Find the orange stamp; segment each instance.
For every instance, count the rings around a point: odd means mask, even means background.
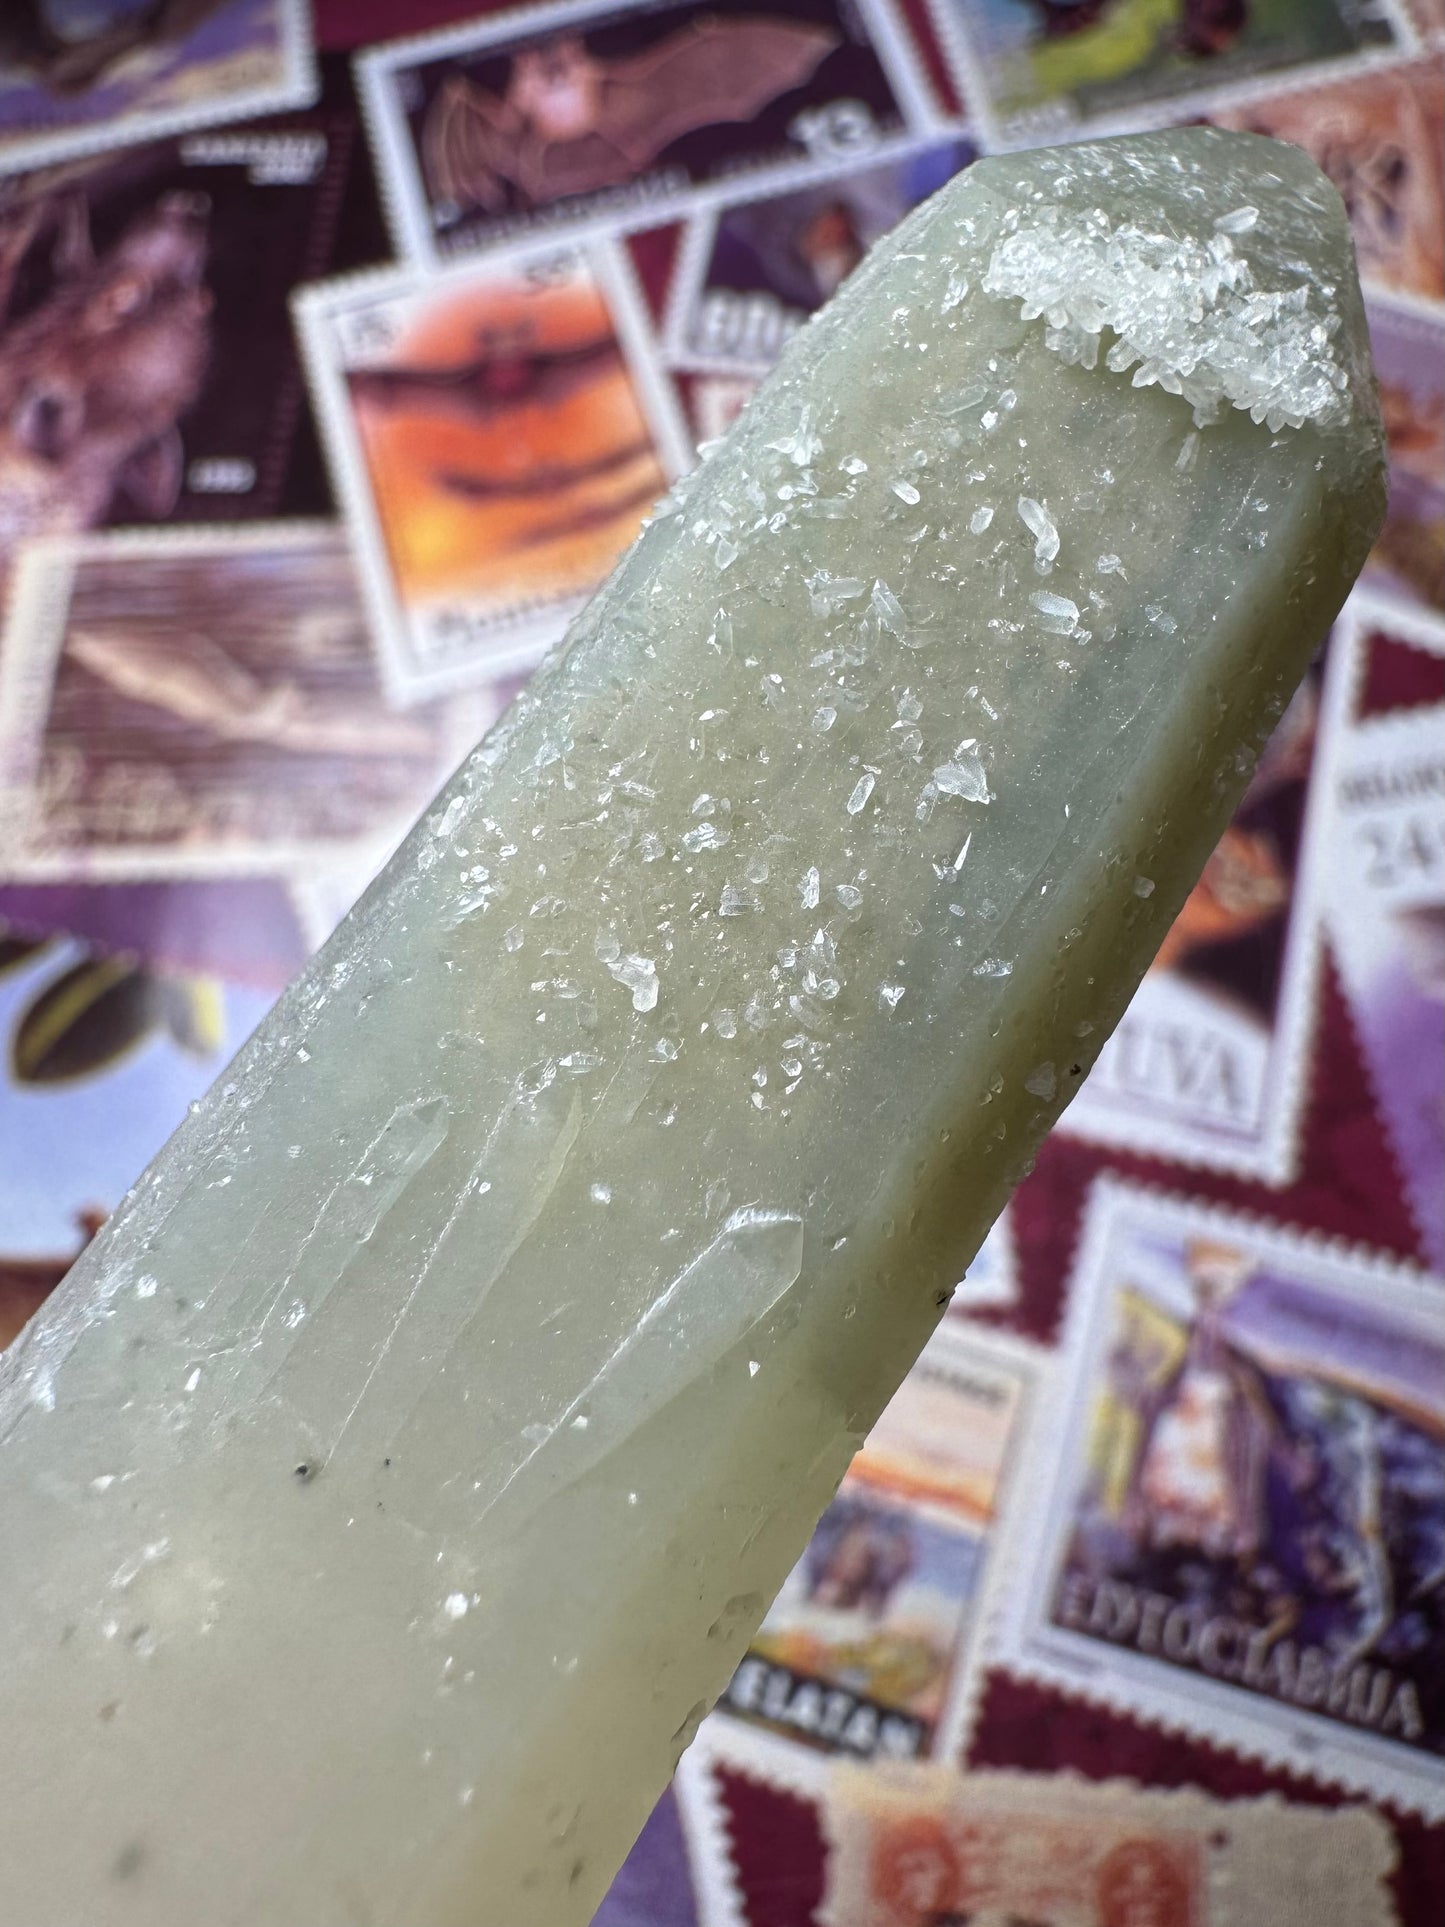
[[[388,689],[402,702],[485,680],[537,661],[636,535],[653,503],[689,460],[689,441],[671,390],[656,367],[646,318],[619,252],[607,242],[568,250],[495,257],[438,273],[404,269],[314,286],[297,299],[298,322],[334,479],[351,529]]]

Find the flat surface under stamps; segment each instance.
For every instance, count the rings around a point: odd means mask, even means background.
[[[1101,1179],[1091,1200],[1071,1288],[1058,1439],[1011,1610],[999,1618],[1001,1655],[1007,1666],[1293,1770],[1438,1817],[1445,1809],[1445,1616],[1439,1586],[1445,1489],[1445,1292],[1438,1280],[1246,1218]]]
[[[337,528],[297,523],[215,534],[104,535],[33,545],[16,572],[9,624],[0,657],[0,810],[11,877],[64,879],[275,874],[299,863],[343,863],[400,834],[475,740],[465,704],[395,714],[383,701],[349,551]]]
[[[632,540],[651,506],[691,458],[687,430],[655,363],[645,314],[615,243],[590,242],[578,248],[491,256],[436,272],[401,269],[309,288],[296,304],[322,432],[356,547],[388,687],[402,700],[482,681],[536,662]]]
[[[400,250],[415,257],[446,256],[563,225],[648,224],[678,214],[744,173],[775,180],[795,178],[928,129],[933,107],[911,49],[886,0],[652,0],[622,6],[603,0],[564,0],[564,4],[505,13],[365,53],[357,67]]]
[[[928,0],[959,90],[993,142],[1025,144],[1162,123],[1206,110],[1210,101],[1338,69],[1354,69],[1413,50],[1416,38],[1403,7],[1384,0],[1026,0]]]
[[[6,0],[0,12],[0,173],[173,132],[301,104],[315,93],[306,0],[162,0],[162,4],[140,5],[120,0]]]

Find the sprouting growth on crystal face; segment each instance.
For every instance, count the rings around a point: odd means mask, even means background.
[[[1257,209],[1243,206],[1216,219],[1207,241],[1115,222],[1101,209],[1078,211],[1048,205],[1030,209],[996,245],[982,281],[988,294],[1018,301],[1023,320],[1046,319],[1048,344],[1069,363],[1095,368],[1107,332],[1115,337],[1103,357],[1110,371],[1133,372],[1133,386],[1158,385],[1191,403],[1197,426],[1209,425],[1226,402],[1270,428],[1338,425],[1348,417],[1348,375],[1336,349],[1340,323],[1331,288],[1318,286],[1301,260],[1289,286],[1258,287],[1250,265],[1233,242],[1257,227]]]

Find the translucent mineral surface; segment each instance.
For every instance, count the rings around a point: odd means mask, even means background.
[[[1336,194],[1297,150],[1201,129],[981,162],[908,221],[808,328],[727,443],[675,492],[555,657],[139,1187],[5,1365],[0,1391],[0,1712],[9,1759],[0,1850],[5,1917],[30,1926],[561,1927],[584,1921],[871,1423],[928,1336],[950,1288],[1119,1013],[1233,806],[1258,745],[1348,588],[1382,511],[1380,435],[1347,230]]]

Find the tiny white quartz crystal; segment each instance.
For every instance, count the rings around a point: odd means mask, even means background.
[[[1307,260],[1282,263],[1278,270],[1289,285],[1259,287],[1249,261],[1236,249],[1233,238],[1254,231],[1258,212],[1249,206],[1215,218],[1207,241],[1111,219],[1104,210],[1044,206],[1029,211],[995,247],[982,283],[991,295],[1018,300],[1023,319],[1046,318],[1048,345],[1070,362],[1093,368],[1106,330],[1116,337],[1104,358],[1112,372],[1133,371],[1134,386],[1157,384],[1191,403],[1198,426],[1210,424],[1225,401],[1271,428],[1333,425],[1347,419],[1349,376],[1337,350],[1339,318],[1332,305],[1334,289],[1319,284]]]

